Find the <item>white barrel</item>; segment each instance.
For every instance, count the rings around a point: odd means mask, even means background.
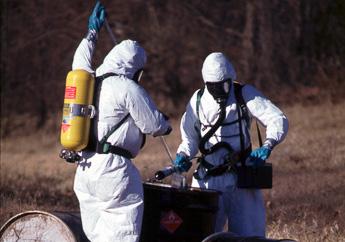
[[[42,211],[26,211],[11,218],[0,228],[0,242],[30,241],[45,242],[84,242],[88,241],[82,229],[80,215],[78,212],[54,212],[50,213]]]

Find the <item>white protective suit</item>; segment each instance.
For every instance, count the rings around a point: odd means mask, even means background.
[[[219,208],[216,224],[216,232],[222,231],[228,218],[228,230],[242,236],[265,236],[265,211],[262,194],[260,190],[252,189],[239,189],[236,185],[237,176],[233,172],[229,172],[219,176],[213,176],[206,180],[196,180],[193,176],[192,186],[217,190],[223,192],[220,197]],[[201,126],[200,130],[196,109],[197,90],[193,95],[181,120],[181,131],[182,141],[176,153],[184,152],[188,157],[193,157],[197,154],[201,131],[201,138],[210,130],[211,126],[204,126],[215,124],[218,118],[219,106],[206,88],[200,100],[199,115]],[[250,85],[245,85],[242,90],[243,97],[251,116],[255,118],[266,127],[266,138],[277,144],[283,140],[288,130],[288,122],[283,113],[256,89]],[[234,81],[237,77],[233,67],[223,54],[219,53],[212,53],[205,59],[202,70],[203,78],[205,82],[218,82],[230,78]],[[236,153],[241,151],[238,122],[233,125],[220,126],[212,137],[206,142],[205,147],[208,148],[221,141],[229,143]],[[231,123],[238,119],[233,84],[227,101],[226,112],[226,117],[223,123]],[[224,162],[223,157],[227,152],[225,149],[220,149],[214,153],[206,156],[206,160],[213,165],[219,165]],[[243,119],[243,133],[245,137],[245,147],[250,146],[250,135],[246,128],[245,122]]]
[[[141,178],[139,172],[130,159],[114,154],[102,154],[84,151],[81,153],[83,160],[78,164],[74,184],[74,189],[79,201],[83,228],[89,240],[93,242],[105,242],[112,241],[121,242],[130,242],[139,241],[143,212],[143,191]],[[156,136],[165,134],[171,127],[158,110],[149,96],[144,89],[131,79],[137,70],[143,68],[146,61],[145,52],[136,41],[126,40],[115,46],[105,58],[103,63],[96,71],[96,76],[100,76],[106,73],[112,72],[119,75],[105,78],[100,87],[98,114],[96,118],[98,141],[129,112],[130,116],[108,139],[109,143],[128,150],[134,158],[138,153],[143,140],[143,134],[150,134]],[[76,51],[73,62],[73,69],[83,69],[92,73],[91,59],[95,45],[95,40],[83,39]]]

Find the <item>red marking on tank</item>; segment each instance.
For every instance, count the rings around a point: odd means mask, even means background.
[[[75,99],[76,95],[76,87],[72,86],[66,86],[65,93],[65,99]]]
[[[63,133],[67,131],[70,127],[72,125],[63,123],[62,122],[61,127]]]
[[[169,212],[163,213],[163,214],[160,221],[161,226],[165,228],[165,229],[171,233],[174,233],[178,227],[182,224],[183,221],[174,211],[170,210]]]

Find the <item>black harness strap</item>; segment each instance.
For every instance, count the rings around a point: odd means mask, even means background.
[[[201,124],[199,116],[200,112],[199,109],[200,111],[200,104],[201,98],[204,92],[204,87],[200,89],[199,89],[197,93],[196,108],[196,110],[197,116],[199,120],[199,124]]]
[[[241,151],[243,154],[245,149],[244,144],[244,138],[242,126],[242,119],[244,119],[248,123],[250,119],[249,116],[245,101],[244,101],[242,93],[242,89],[243,85],[237,82],[233,82],[234,90],[235,97],[237,105],[238,117],[237,119],[231,122],[225,123],[221,122],[220,126],[224,126],[233,125],[237,123],[239,123],[240,128],[239,132],[241,145]],[[197,93],[196,107],[196,111],[199,123],[200,130],[204,130],[208,127],[214,127],[211,125],[201,123],[199,116],[200,114],[200,110],[199,112],[200,106],[201,96],[203,95],[204,89],[205,88],[201,88]]]
[[[112,76],[119,76],[118,74],[109,72],[110,73],[106,73],[100,76],[97,76],[96,79],[98,81],[97,85],[98,84],[104,80],[105,79]]]
[[[119,155],[125,157],[129,159],[133,158],[132,154],[127,150],[118,146],[111,145],[111,143],[107,142],[107,140],[129,117],[131,115],[128,113],[114,126],[110,129],[108,133],[99,141],[98,140],[92,132],[95,124],[92,121],[90,131],[91,129],[89,143],[91,144],[85,149],[94,151],[100,154],[106,154],[110,153]],[[118,74],[114,73],[106,73],[102,75],[97,77],[96,76],[96,81],[95,85],[96,95],[94,95],[94,98],[93,103],[96,104],[96,102],[99,97],[99,86],[102,82],[104,80],[109,77],[114,76],[118,76]]]
[[[235,157],[228,157],[228,160],[224,163],[220,165],[216,166],[212,164],[207,161],[202,157],[198,158],[197,162],[205,169],[205,175],[204,179],[211,176],[218,176],[224,174],[224,173],[232,170],[234,165],[242,158],[239,157],[243,156],[248,157],[251,152],[251,146],[249,146],[244,152],[236,154]],[[192,175],[197,179],[202,179],[198,176],[197,172]]]
[[[100,89],[99,88],[103,80],[111,76],[118,76],[118,74],[114,73],[106,73],[104,74],[96,77],[94,89],[93,104],[94,105],[96,106],[99,98]],[[92,119],[91,121],[89,135],[89,141],[87,146],[84,150],[95,151],[98,143],[98,139],[96,135],[94,135],[95,125],[95,119]]]
[[[246,109],[245,103],[242,94],[242,88],[243,86],[237,83],[234,83],[234,89],[236,100],[238,100],[237,103],[237,111],[239,122],[240,139],[241,153],[240,151],[241,155],[245,149],[244,146],[244,138],[241,119],[244,115],[243,114],[243,110]],[[245,161],[246,157],[243,157],[243,154],[240,158],[240,160],[243,166],[245,163]]]
[[[237,119],[231,122],[224,123],[224,122],[220,124],[221,127],[233,125],[241,121],[239,120],[241,119]],[[203,131],[207,129],[208,128],[212,127],[213,126],[209,124],[205,124],[201,122],[200,123],[202,128],[200,129]]]
[[[238,117],[240,121],[243,115],[244,118],[247,122],[248,125],[250,117],[249,116],[247,107],[245,102],[243,98],[242,91],[243,85],[237,82],[234,82],[235,92],[236,100],[238,100],[237,104],[239,104],[240,108],[237,109]],[[256,128],[256,130],[258,134],[259,145],[262,146],[262,142],[261,133],[259,127],[258,122],[255,118]],[[244,143],[242,126],[242,122],[238,123],[240,124],[241,142],[241,150],[244,150]]]
[[[244,86],[239,83],[233,82],[234,90],[237,106],[238,119],[232,122],[224,123],[220,126],[234,125],[233,124],[239,123],[239,131],[241,150],[236,156],[236,158],[233,157],[227,161],[223,164],[218,166],[214,166],[205,160],[203,154],[203,157],[198,159],[198,161],[207,171],[205,176],[216,176],[221,175],[225,172],[229,171],[234,164],[232,163],[239,161],[243,164],[248,156],[249,156],[252,149],[251,145],[245,148],[244,139],[242,120],[245,119],[247,123],[251,120],[250,119],[246,105],[242,95],[242,87]],[[199,118],[200,130],[202,124],[205,129],[210,125],[204,125],[200,122],[199,113],[199,109],[201,97],[203,93],[204,89],[203,88],[198,91],[197,96],[196,107],[197,117]],[[198,174],[194,172],[194,177],[198,180]]]
[[[125,157],[129,159],[132,159],[133,157],[131,153],[127,150],[118,146],[111,145],[111,143],[107,142],[106,142],[102,144],[99,142],[96,148],[96,152],[100,154],[106,154],[110,153],[119,155]]]
[[[197,94],[196,107],[196,112],[198,120],[199,121],[194,124],[194,127],[196,131],[199,135],[199,139],[201,139],[201,133],[199,132],[201,128],[201,124],[199,116],[199,111],[200,101],[204,91],[204,87],[202,87],[202,88],[198,90]]]
[[[243,98],[242,92],[242,88],[245,86],[237,82],[234,82],[234,89],[235,97],[237,104],[238,105],[239,105],[241,112],[242,115],[238,117],[238,120],[240,120],[243,118],[245,119],[248,124],[250,119],[248,112],[248,111],[245,100]]]

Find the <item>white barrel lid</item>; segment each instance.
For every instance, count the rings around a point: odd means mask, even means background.
[[[56,216],[50,213],[41,211],[27,211],[22,213],[18,214],[11,218],[1,227],[0,232],[0,242],[30,241],[49,242],[57,241],[62,242],[77,242],[76,238],[68,226],[60,219]]]

